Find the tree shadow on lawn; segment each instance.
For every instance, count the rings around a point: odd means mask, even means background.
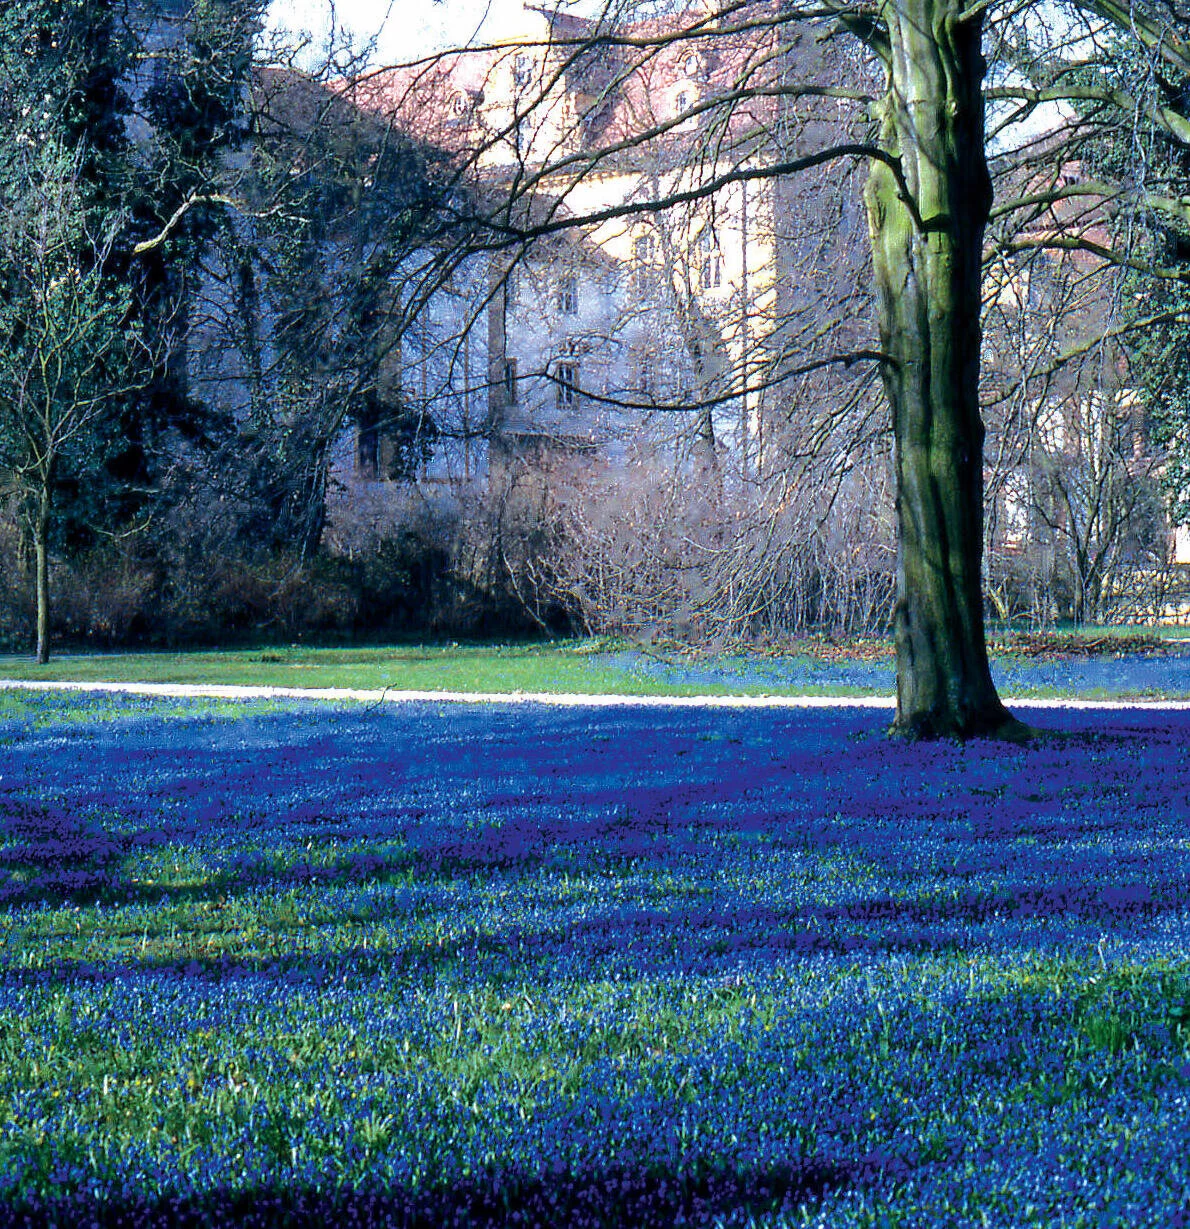
[[[843,1165],[812,1159],[785,1165],[738,1169],[703,1162],[694,1172],[656,1165],[595,1167],[574,1173],[563,1167],[547,1175],[526,1175],[511,1169],[415,1191],[400,1188],[320,1191],[282,1188],[213,1192],[199,1197],[96,1199],[84,1195],[24,1205],[0,1202],[5,1224],[13,1229],[42,1229],[69,1224],[74,1229],[197,1229],[228,1225],[243,1229],[323,1229],[334,1226],[399,1227],[403,1229],[516,1226],[526,1229],[665,1229],[683,1225],[704,1226],[721,1217],[741,1226],[751,1218],[818,1202],[828,1190],[909,1173],[908,1161],[879,1149]]]
[[[847,716],[832,736],[796,718],[732,714],[567,720],[546,732],[539,714],[519,742],[514,717],[467,714],[451,723],[388,718],[378,732],[356,715],[346,727],[383,744],[396,763],[377,763],[348,737],[330,737],[303,716],[299,745],[283,745],[284,715],[269,717],[272,759],[227,762],[209,749],[80,740],[68,761],[37,765],[35,788],[54,801],[38,801],[17,773],[6,773],[0,807],[0,905],[211,900],[237,892],[374,882],[401,875],[423,883],[469,875],[682,870],[717,888],[716,873],[750,841],[759,852],[852,853],[908,884],[936,876],[965,880],[991,869],[1017,886],[991,895],[961,885],[951,905],[882,895],[820,911],[811,921],[875,920],[937,921],[944,907],[953,920],[977,920],[996,913],[1093,915],[1097,909],[1164,909],[1184,904],[1185,858],[1155,865],[1154,850],[1095,852],[1089,840],[1144,835],[1157,842],[1181,840],[1190,806],[1177,761],[1186,759],[1186,721],[1167,713],[1109,727],[1061,714],[1076,740],[1037,749],[915,746],[870,739],[882,718]],[[179,886],[132,882],[122,871],[126,859],[171,843],[216,856],[207,879]],[[427,728],[436,733],[444,764],[402,758]],[[371,840],[388,848],[312,858],[303,849]],[[225,853],[253,841],[256,834],[267,852]],[[1168,780],[1145,780],[1137,756]],[[108,832],[102,816],[116,808],[120,821]],[[1118,895],[1092,881],[1106,876],[1118,885]]]
[[[431,977],[454,965],[477,983],[493,968],[551,976],[565,952],[592,969],[612,956],[652,974],[731,972],[735,958],[779,960],[798,954],[911,951],[968,946],[986,938],[988,927],[1057,919],[1121,929],[1185,907],[1190,899],[1184,774],[1187,721],[1165,722],[1089,733],[1087,740],[1037,749],[921,748],[827,737],[776,762],[769,750],[721,742],[702,760],[692,735],[678,775],[640,742],[640,724],[611,722],[599,727],[620,732],[592,756],[570,753],[576,726],[563,724],[536,749],[515,749],[534,781],[523,793],[509,787],[508,742],[462,748],[436,793],[419,801],[408,793],[408,765],[351,771],[359,754],[339,748],[302,772],[329,778],[336,787],[290,805],[285,849],[296,849],[296,833],[330,832],[360,839],[400,824],[408,846],[386,854],[350,853],[329,867],[300,862],[279,868],[249,854],[228,864],[226,877],[168,892],[172,899],[209,899],[243,890],[282,892],[301,884],[373,882],[398,874],[429,885],[473,875],[531,879],[541,868],[619,870],[681,868],[707,887],[710,897],[645,905],[599,902],[602,913],[535,927],[517,924],[387,951],[296,952],[273,959],[223,958],[83,963],[59,959],[36,971],[8,969],[6,982],[103,980],[136,972],[214,982],[240,977],[322,984],[395,972]],[[696,1180],[673,1169],[599,1169],[544,1178],[510,1171],[423,1191],[318,1192],[274,1189],[154,1202],[145,1197],[97,1205],[81,1196],[22,1210],[0,1200],[0,1222],[33,1226],[366,1225],[504,1225],[549,1225],[668,1226],[814,1201],[828,1190],[907,1174],[905,1158],[873,1152],[839,1164],[822,1161],[744,1173],[721,1170]],[[126,883],[120,866],[128,854],[177,841],[212,842],[239,834],[236,791],[262,785],[249,766],[227,774],[216,756],[204,768],[187,756],[182,790],[164,769],[152,792],[123,811],[121,832],[107,832],[69,790],[76,763],[31,776],[41,800],[6,769],[0,824],[7,842],[0,868],[18,871],[0,898],[9,908],[44,901],[84,904],[116,892],[118,899],[160,900],[162,889]],[[842,886],[832,902],[774,906],[748,899],[720,878],[724,842],[751,840],[764,833],[770,849],[862,855],[909,888],[947,868],[957,873],[947,895],[896,895],[887,884]],[[1124,860],[1112,847],[1096,854],[1092,840],[1142,831],[1168,844],[1169,857],[1157,857],[1151,845]],[[1165,793],[1139,805],[1138,742],[1144,762],[1162,768]],[[301,762],[300,747],[268,766],[263,794],[280,789],[285,773]],[[391,791],[360,821],[350,809],[368,796],[369,783]],[[703,720],[702,732],[756,732],[748,722]],[[371,921],[399,918],[407,906],[381,900]],[[442,820],[463,807],[483,820],[465,829]],[[135,787],[116,765],[106,799]],[[966,880],[990,867],[1000,872],[994,891]],[[768,732],[773,746],[798,724],[785,718]],[[156,807],[163,796],[182,799],[166,823]],[[1105,792],[1113,806],[1093,812],[1081,803]],[[928,842],[939,864],[922,871],[918,856]],[[875,727],[871,718],[844,727],[865,738]],[[632,771],[643,763],[646,780],[631,784]],[[102,773],[102,753],[89,768]]]
[[[104,830],[100,825],[82,820],[72,810],[57,803],[42,803],[0,798],[0,906],[13,907],[34,903],[91,903],[110,893],[119,879],[119,864],[128,852],[129,841]]]
[[[505,952],[532,966],[566,952],[582,966],[636,949],[660,960],[657,944],[669,943],[665,967],[692,970],[731,953],[810,954],[825,952],[944,950],[968,945],[993,925],[1051,920],[1097,923],[1118,929],[1190,906],[1190,857],[1171,846],[1172,858],[1162,865],[1146,850],[1142,865],[1121,864],[1118,858],[1058,844],[1040,856],[1029,844],[1012,879],[991,889],[963,885],[942,895],[930,885],[921,895],[862,892],[839,902],[777,907],[723,896],[710,867],[702,866],[700,894],[692,901],[657,890],[658,903],[605,904],[594,917],[569,918],[559,926],[514,927],[447,941],[433,952],[423,946],[390,952],[385,965],[390,971],[427,972],[459,960],[485,963]],[[697,860],[713,839],[779,829],[779,844],[814,846],[820,833],[777,826],[777,817],[752,811],[737,824],[609,815],[547,824],[521,818],[456,840],[452,832],[388,855],[353,853],[326,865],[295,864],[279,868],[251,854],[223,868],[211,880],[168,892],[170,903],[225,900],[249,889],[267,896],[309,886],[381,883],[388,875],[448,883],[459,875],[496,874],[511,882],[546,867],[572,871],[624,867],[657,871]],[[0,885],[0,904],[127,902],[161,903],[162,889],[124,881],[120,866],[128,841],[142,845],[169,838],[163,830],[116,840],[99,829],[78,824],[61,808],[0,805],[0,827],[19,838],[0,854],[0,868],[18,869],[25,877]],[[372,900],[361,920],[381,924],[409,915],[409,898]],[[851,835],[858,850],[895,864],[899,856],[888,840],[874,841],[869,827]],[[963,864],[981,861],[1006,870],[1003,852],[980,858],[978,823],[970,838],[976,848]],[[822,843],[831,851],[851,842],[837,824]],[[894,844],[912,852],[919,846],[916,833],[897,830]],[[334,953],[336,971],[351,961],[354,948]],[[380,967],[375,951],[363,961],[372,971]],[[274,930],[306,928],[297,919]]]
[[[1120,937],[1163,916],[1182,913],[1190,906],[1190,884],[1184,879],[1165,883],[1158,894],[1146,882],[1116,886],[1069,882],[931,900],[872,896],[834,906],[783,908],[752,904],[733,909],[689,902],[675,908],[620,907],[603,915],[538,926],[513,925],[383,946],[384,942],[256,955],[218,954],[81,959],[62,957],[0,972],[4,984],[26,986],[124,982],[137,977],[164,977],[213,986],[245,979],[303,987],[357,989],[394,978],[432,982],[442,975],[460,976],[471,985],[550,982],[558,978],[601,979],[611,970],[642,976],[722,976],[738,968],[741,960],[755,970],[757,962],[783,963],[792,957],[915,955],[1017,946],[1062,945],[1063,933],[1037,929],[1053,921],[1070,930]]]

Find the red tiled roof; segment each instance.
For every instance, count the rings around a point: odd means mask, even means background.
[[[693,108],[700,98],[732,96],[744,82],[752,92],[773,85],[787,69],[790,54],[802,65],[809,57],[821,63],[826,56],[811,38],[801,39],[801,47],[780,48],[770,0],[761,0],[743,12],[755,19],[752,27],[738,16],[726,32],[708,24],[699,10],[607,30],[602,43],[592,22],[565,15],[552,19],[552,41],[518,42],[450,52],[417,64],[387,68],[337,86],[357,107],[390,117],[395,124],[418,138],[464,153],[492,135],[484,122],[494,104],[509,104],[515,96],[514,75],[519,57],[532,57],[532,79],[521,83],[530,106],[529,125],[538,121],[542,84],[557,81],[575,105],[573,138],[583,149],[604,149],[630,141],[673,120],[680,101]],[[737,132],[771,121],[777,108],[774,97],[762,94],[733,102],[730,123]],[[699,122],[693,119],[659,138],[687,144]]]

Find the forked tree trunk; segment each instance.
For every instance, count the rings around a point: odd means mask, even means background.
[[[984,148],[981,29],[978,12],[963,14],[966,0],[888,0],[883,7],[890,39],[887,51],[888,92],[882,104],[880,145],[901,170],[874,159],[866,193],[885,366],[882,373],[894,425],[899,545],[895,624],[898,708],[893,731],[912,737],[1018,736],[1025,731],[1004,709],[991,678],[985,640],[981,586],[983,429],[979,408],[981,264],[983,237],[992,198]]]

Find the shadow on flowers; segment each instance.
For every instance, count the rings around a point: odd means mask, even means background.
[[[54,803],[32,803],[0,798],[0,906],[15,906],[38,902],[89,903],[110,894],[120,878],[119,863],[127,851],[128,841],[105,831],[100,825],[83,821],[66,808]]]
[[[83,1229],[193,1229],[214,1225],[251,1229],[322,1229],[326,1226],[399,1227],[403,1229],[437,1229],[441,1226],[495,1227],[514,1224],[529,1229],[622,1229],[672,1229],[676,1226],[718,1223],[743,1225],[756,1216],[815,1202],[828,1190],[852,1182],[870,1180],[899,1161],[874,1152],[845,1167],[809,1160],[793,1165],[744,1170],[704,1166],[697,1172],[619,1166],[574,1173],[560,1166],[556,1173],[531,1177],[512,1171],[497,1171],[478,1180],[467,1179],[414,1192],[406,1189],[335,1190],[275,1189],[219,1191],[193,1198],[95,1200],[85,1196],[3,1209],[10,1229],[43,1229],[64,1223]]]

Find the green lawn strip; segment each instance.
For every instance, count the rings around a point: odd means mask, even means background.
[[[817,640],[798,641],[779,650],[718,654],[669,649],[656,653],[619,642],[596,639],[519,645],[462,645],[332,648],[286,647],[174,653],[61,654],[42,667],[24,655],[0,655],[0,679],[80,682],[149,683],[480,693],[618,694],[663,696],[795,694],[844,697],[876,694],[881,689],[868,685],[812,680],[784,684],[778,677],[731,678],[733,673],[747,674],[750,661],[772,663],[784,659],[818,668],[847,663],[853,651],[858,660],[892,665],[890,647],[874,640],[848,647]],[[1130,639],[1154,634],[1151,628],[1083,629],[1117,641],[1124,652]],[[1084,692],[1087,699],[1177,698],[1159,691],[1126,693],[1102,690]],[[1068,692],[1050,685],[1013,689],[1018,698],[1060,698]],[[1185,641],[1190,628],[1162,628],[1159,635],[1175,642]],[[1008,640],[992,656],[1019,663]],[[726,668],[718,680],[705,677],[716,668]],[[658,669],[633,665],[653,659]]]
[[[61,725],[93,725],[100,722],[123,722],[150,714],[154,717],[198,721],[288,711],[293,701],[272,698],[230,699],[202,697],[146,697],[141,711],[130,709],[127,695],[87,692],[56,692],[52,704],[46,704],[46,692],[0,689],[0,723],[10,723],[7,729],[0,731],[0,746],[17,742],[31,730],[39,730]]]
[[[700,694],[764,694],[783,691],[778,683],[684,683],[655,678],[607,660],[581,642],[549,645],[418,647],[414,648],[237,650],[216,652],[85,655],[60,655],[44,666],[18,656],[0,657],[0,678],[23,680],[166,683],[482,693],[559,693],[681,696]],[[825,685],[797,689],[807,694],[863,695],[865,688]]]
[[[1129,640],[1153,637],[1169,641],[1182,641],[1190,639],[1190,625],[1163,624],[1159,625],[1109,625],[1085,624],[1081,627],[1062,625],[1047,630],[1058,640],[1066,639],[1081,641],[1089,639],[1106,638],[1121,641],[1125,647]],[[1009,628],[999,624],[991,624],[988,631],[989,643],[996,647],[1011,642],[1015,633],[1030,635],[1030,628]]]
[[[551,681],[556,685],[592,674],[581,656],[547,646],[441,647],[342,649],[287,648],[176,653],[62,654],[41,668],[26,657],[0,657],[0,674],[10,678],[80,681],[179,683],[253,686],[430,689],[470,690],[543,689]]]
[[[1001,687],[1000,692],[1005,703],[1024,702],[1031,700],[1076,700],[1087,703],[1131,704],[1138,703],[1184,702],[1190,699],[1184,692],[1167,689],[1111,689],[1099,687],[1086,688],[1076,691],[1071,688],[1062,688],[1046,685],[1028,687]]]

